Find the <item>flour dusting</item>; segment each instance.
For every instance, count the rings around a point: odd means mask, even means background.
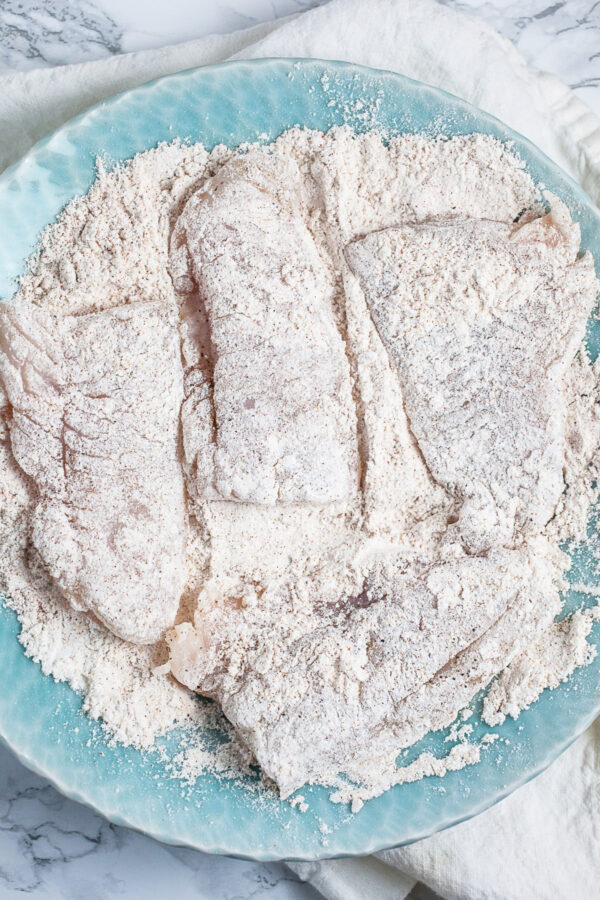
[[[513,661],[500,675],[491,687],[484,701],[483,718],[491,726],[501,725],[508,715],[517,718],[521,711],[528,708],[546,688],[555,688],[562,682],[566,681],[576,668],[588,665],[595,656],[597,650],[586,641],[594,621],[599,618],[600,607],[596,606],[589,609],[578,610],[570,617],[553,625],[543,633],[539,640]]]
[[[597,289],[592,259],[579,254],[579,230],[558,198],[544,198],[510,148],[485,135],[433,139],[411,134],[384,142],[377,132],[356,135],[344,127],[325,134],[293,128],[270,145],[205,151],[201,145],[162,145],[109,172],[101,165],[90,193],[71,202],[44,235],[14,298],[2,307],[14,326],[29,334],[13,310],[34,311],[48,333],[72,334],[86,318],[158,309],[179,320],[181,387],[156,388],[166,399],[160,432],[172,436],[177,408],[182,399],[180,445],[186,489],[186,514],[152,486],[159,451],[173,467],[173,447],[152,431],[152,453],[136,446],[137,492],[151,512],[155,548],[166,538],[158,523],[167,507],[174,523],[167,551],[183,579],[156,629],[132,617],[119,632],[135,645],[110,632],[115,611],[100,604],[96,581],[81,591],[79,571],[31,521],[74,500],[57,475],[52,485],[22,463],[15,449],[15,410],[20,406],[25,430],[32,416],[27,392],[0,376],[0,584],[21,623],[20,642],[42,669],[82,693],[84,711],[101,722],[107,739],[147,749],[177,725],[187,735],[181,749],[164,764],[189,786],[206,770],[228,779],[250,774],[257,758],[284,798],[308,782],[332,785],[331,799],[358,811],[364,801],[396,785],[476,764],[495,735],[475,743],[462,715],[450,738],[458,742],[443,759],[424,753],[406,767],[396,765],[397,754],[427,732],[450,725],[479,689],[489,686],[483,719],[498,725],[592,660],[588,637],[597,612],[581,610],[556,625],[570,561],[559,544],[587,539],[589,511],[598,494],[600,431],[599,364],[591,365],[582,341]],[[63,367],[58,391],[45,406],[104,402],[104,384],[85,387]],[[101,500],[85,520],[87,553],[104,546],[105,517]],[[35,407],[36,424],[54,441],[54,418]],[[134,359],[124,338],[113,354],[124,372]],[[205,739],[206,730],[221,727],[228,738],[216,748]],[[123,427],[144,431],[144,405],[135,424],[124,414]],[[108,435],[108,456],[123,439]],[[267,295],[277,296],[277,313],[264,303]],[[219,707],[198,699],[195,690],[218,701]],[[508,378],[507,406],[497,403]],[[290,801],[303,812],[306,800],[298,795]]]

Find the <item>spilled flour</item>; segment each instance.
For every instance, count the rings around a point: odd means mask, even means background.
[[[483,719],[492,726],[501,725],[507,716],[517,718],[520,712],[530,706],[545,688],[554,688],[564,681],[579,667],[589,664],[595,656],[596,648],[588,644],[586,639],[590,633],[594,620],[599,619],[600,607],[596,606],[590,609],[577,610],[569,619],[554,624],[524,653],[519,656],[503,671],[492,685],[484,700]]]
[[[185,513],[137,480],[137,490],[159,524],[162,505],[175,522],[168,550],[184,586],[177,615],[161,610],[175,628],[155,643],[131,644],[114,634],[113,610],[98,604],[94,584],[74,602],[72,560],[56,555],[49,524],[32,532],[32,521],[72,501],[74,488],[39,481],[14,449],[17,390],[6,374],[13,362],[8,337],[0,337],[6,385],[0,376],[0,584],[21,623],[20,643],[43,670],[82,693],[84,711],[101,722],[108,739],[147,749],[176,725],[186,730],[185,746],[166,762],[173,775],[191,784],[204,770],[231,777],[248,772],[256,758],[285,798],[307,782],[332,785],[331,799],[359,809],[365,800],[399,784],[475,764],[493,734],[476,743],[461,719],[454,746],[443,760],[426,753],[404,768],[396,765],[397,754],[429,731],[445,727],[495,675],[484,706],[484,721],[493,726],[530,705],[545,687],[555,687],[593,656],[587,639],[596,612],[580,611],[556,625],[569,561],[558,545],[568,538],[582,541],[597,487],[600,434],[599,368],[588,361],[581,339],[597,292],[591,259],[578,256],[579,232],[558,198],[544,198],[508,147],[484,135],[436,140],[410,134],[384,144],[378,134],[337,129],[327,134],[293,129],[268,147],[243,147],[244,157],[223,147],[163,145],[110,172],[102,168],[87,196],[72,201],[45,234],[13,301],[18,309],[37,308],[47,331],[73,334],[81,323],[118,308],[178,311],[182,382],[161,410],[167,436],[181,399],[181,463],[186,493]],[[60,396],[84,405],[105,396],[63,369]],[[115,630],[137,640],[156,640],[145,616],[131,611]],[[84,547],[93,556],[104,544],[102,502]],[[114,350],[113,370],[133,365],[126,337]],[[216,748],[204,742],[203,730],[221,727],[230,739]],[[152,431],[154,442],[173,467],[172,450]],[[179,533],[186,534],[185,561],[177,563]],[[218,701],[219,707],[198,700],[195,690]],[[30,414],[20,385],[25,430]],[[152,548],[166,538],[157,526]]]

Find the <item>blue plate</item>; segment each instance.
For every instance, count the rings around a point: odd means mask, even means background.
[[[112,821],[138,829],[161,840],[207,851],[267,860],[281,858],[307,859],[359,854],[414,841],[480,812],[537,774],[571,743],[600,711],[600,657],[560,688],[546,693],[519,720],[495,729],[503,738],[485,751],[480,764],[448,775],[394,788],[351,817],[346,807],[330,804],[325,788],[302,790],[310,808],[305,814],[270,795],[252,793],[239,784],[204,775],[191,790],[170,778],[156,755],[105,744],[99,726],[82,715],[80,699],[70,688],[42,675],[39,666],[26,658],[17,639],[19,628],[15,615],[0,603],[0,736],[27,766],[51,780],[60,791],[95,808]],[[394,74],[338,63],[304,60],[262,60],[218,65],[171,76],[119,96],[88,111],[46,139],[0,178],[0,294],[9,297],[42,228],[53,221],[68,200],[87,191],[94,178],[96,156],[118,162],[175,137],[203,142],[209,149],[219,142],[233,146],[245,141],[269,141],[294,125],[321,130],[346,123],[358,132],[377,127],[389,135],[414,131],[451,135],[481,131],[513,143],[534,179],[561,196],[582,228],[582,242],[600,261],[600,218],[581,188],[530,143],[493,118],[450,95]],[[585,545],[571,548],[574,560],[573,583],[599,579]],[[427,736],[405,756],[407,762],[424,749],[447,754],[446,731]],[[593,357],[597,356],[600,328],[592,326],[587,337]],[[566,598],[567,610],[583,604],[586,598],[569,591]],[[179,743],[175,733],[164,742],[173,750]],[[484,732],[476,712],[474,738]],[[591,638],[598,642],[600,626],[597,622]]]

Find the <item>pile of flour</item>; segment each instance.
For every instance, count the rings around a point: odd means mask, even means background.
[[[360,593],[366,555],[401,548],[409,556],[433,559],[448,523],[456,520],[452,497],[432,479],[409,427],[398,379],[370,317],[357,283],[348,279],[341,255],[348,242],[376,229],[443,216],[467,216],[509,223],[542,213],[544,200],[519,160],[504,144],[481,134],[442,140],[410,135],[385,142],[374,132],[357,136],[344,128],[325,133],[293,129],[268,146],[252,150],[289,157],[299,165],[309,209],[307,223],[335,286],[334,313],[347,350],[358,429],[360,486],[348,504],[325,507],[265,507],[210,500],[195,505],[188,532],[188,579],[176,623],[192,622],[196,608],[226,595],[241,605],[259,602],[265,586],[285,577],[296,577],[300,602],[303,588],[321,591],[323,603]],[[169,240],[186,200],[235,153],[219,145],[210,154],[200,145],[174,144],[141,153],[125,166],[108,171],[100,162],[97,180],[85,197],[75,199],[44,233],[17,296],[59,314],[81,314],[141,301],[177,302],[169,267]],[[202,702],[170,676],[167,644],[133,647],[64,602],[31,552],[28,537],[29,513],[36,500],[32,486],[12,459],[6,421],[0,413],[0,585],[21,622],[20,642],[46,673],[80,691],[86,713],[101,721],[109,739],[146,749],[176,724],[194,733],[219,724],[219,710]],[[547,564],[559,584],[569,563],[557,546],[563,539],[584,539],[590,506],[596,497],[600,438],[599,367],[590,365],[582,348],[566,378],[568,417],[565,480],[568,487],[545,534],[550,540]],[[491,725],[529,705],[546,686],[554,686],[592,658],[587,639],[593,618],[579,614],[539,640],[496,681],[485,711]],[[391,758],[379,759],[360,772],[361,787],[341,786],[332,799],[359,804],[394,784],[477,762],[481,748],[463,740],[444,761],[426,755],[404,771]],[[230,776],[248,766],[248,756],[232,734],[229,750],[212,754],[196,744],[170,763],[174,772],[189,781],[208,769]],[[286,648],[270,645],[266,640],[265,665]]]

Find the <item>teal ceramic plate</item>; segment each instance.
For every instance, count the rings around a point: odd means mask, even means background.
[[[480,764],[445,776],[396,787],[351,816],[348,808],[330,803],[325,788],[302,790],[310,808],[304,814],[271,796],[253,794],[241,785],[203,776],[191,791],[169,777],[156,755],[103,744],[99,727],[81,714],[79,697],[64,684],[57,684],[22,654],[15,615],[0,603],[0,735],[26,765],[49,779],[64,793],[97,809],[112,821],[139,829],[161,840],[209,851],[261,859],[290,858],[302,859],[359,854],[414,841],[478,813],[538,773],[563,751],[600,711],[600,656],[567,684],[545,694],[519,720],[495,729],[503,738],[485,751]],[[220,65],[171,76],[124,94],[94,108],[44,140],[0,178],[0,294],[9,297],[40,232],[73,196],[86,192],[92,182],[97,154],[116,162],[176,137],[204,142],[206,146],[275,139],[282,131],[297,124],[322,130],[345,123],[360,132],[376,126],[388,134],[416,131],[450,135],[482,131],[513,143],[533,177],[563,198],[582,229],[583,244],[600,260],[600,218],[581,189],[536,148],[496,120],[452,96],[391,73],[322,61],[265,60]],[[596,577],[585,545],[573,548],[573,584]],[[449,752],[444,731],[427,737],[405,757],[407,762],[426,747],[439,755]],[[583,604],[586,598],[571,591],[566,597],[567,609]],[[600,328],[589,332],[590,350],[596,355]],[[476,716],[474,738],[484,730]],[[173,734],[166,743],[176,747],[179,736]],[[600,639],[599,623],[595,625],[593,640]]]

